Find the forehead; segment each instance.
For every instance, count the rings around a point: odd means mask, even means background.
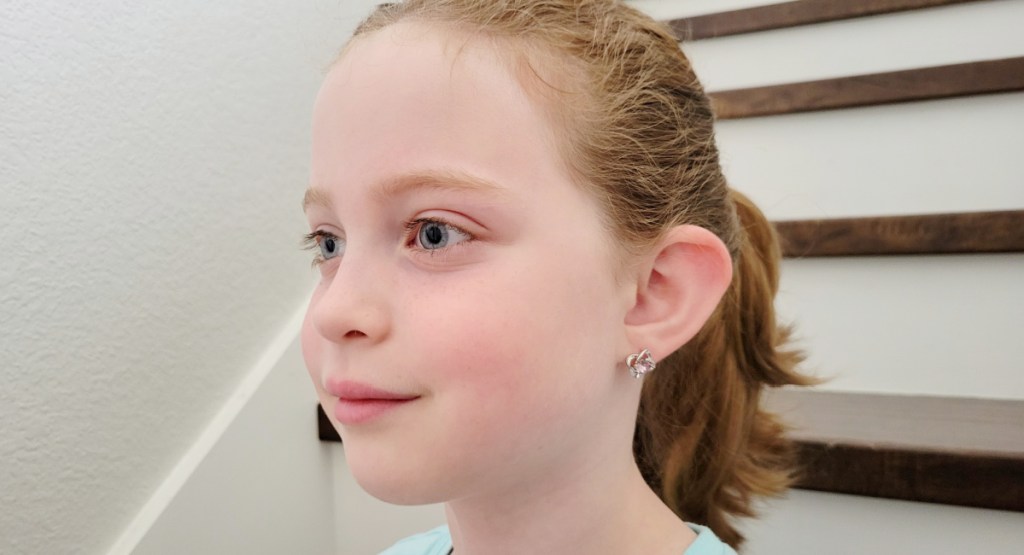
[[[403,23],[355,39],[327,75],[314,106],[312,181],[318,186],[357,181],[361,183],[387,181],[397,173],[422,172],[454,167],[504,185],[538,184],[571,177],[559,153],[555,131],[544,109],[524,90],[510,60],[492,41],[419,23]]]

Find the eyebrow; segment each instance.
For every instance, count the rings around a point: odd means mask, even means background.
[[[381,203],[417,190],[428,190],[483,194],[502,196],[508,193],[507,189],[487,179],[459,170],[444,169],[414,172],[391,177],[383,181],[375,189],[373,195],[375,200]],[[326,189],[314,185],[306,190],[303,201],[304,212],[311,206],[319,206],[328,209],[332,209],[332,202]]]
[[[305,192],[303,200],[303,212],[307,212],[310,206],[317,206],[325,208],[329,210],[332,208],[332,202],[326,190],[318,187],[309,187]]]

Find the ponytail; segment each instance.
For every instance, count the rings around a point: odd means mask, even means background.
[[[770,413],[759,407],[764,386],[809,385],[813,381],[794,370],[803,357],[800,352],[786,347],[791,329],[776,324],[773,302],[778,288],[780,249],[774,229],[755,205],[741,193],[730,190],[740,227],[738,254],[734,255],[734,277],[722,301],[701,331],[688,343],[660,363],[658,371],[645,377],[633,447],[644,478],[674,512],[684,519],[709,525],[722,540],[737,548],[744,539],[732,521],[732,517],[753,516],[752,497],[779,494],[787,488],[793,478],[794,449],[784,436],[785,427]]]

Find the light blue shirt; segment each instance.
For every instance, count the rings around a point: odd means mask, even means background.
[[[379,555],[447,555],[452,546],[452,542],[448,527],[443,525],[426,532],[411,536],[401,540]],[[682,555],[737,555],[734,550],[717,538],[709,528],[703,526],[686,523],[697,534],[697,538],[686,550]]]

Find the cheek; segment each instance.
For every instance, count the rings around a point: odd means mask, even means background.
[[[469,389],[486,389],[513,386],[517,387],[526,376],[522,369],[528,366],[532,352],[530,345],[536,341],[536,336],[530,325],[524,325],[521,303],[514,302],[515,292],[478,283],[473,280],[450,287],[451,294],[441,291],[421,294],[415,310],[410,310],[410,316],[418,321],[404,328],[412,332],[410,353],[415,353],[431,366],[429,380],[443,383],[445,391],[459,393]]]
[[[601,280],[578,279],[588,273],[583,267],[546,272],[516,262],[450,286],[447,291],[420,292],[415,313],[436,315],[408,327],[419,331],[409,352],[420,354],[423,364],[429,364],[430,382],[442,404],[450,409],[444,418],[464,432],[461,439],[470,445],[494,444],[494,437],[502,437],[505,445],[514,450],[518,433],[521,441],[534,441],[544,429],[557,434],[560,424],[571,428],[574,415],[583,415],[610,376],[605,367],[609,360],[609,319],[613,317],[608,305],[609,293]]]

